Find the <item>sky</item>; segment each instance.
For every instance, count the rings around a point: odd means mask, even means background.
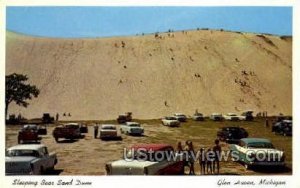
[[[262,33],[267,33],[277,35],[292,35],[292,7],[253,7],[247,6],[245,7],[7,7],[6,14],[6,29],[12,31],[25,34],[37,36],[69,38],[124,36],[146,33],[163,32],[170,30],[185,30],[201,28],[220,29],[235,31]]]

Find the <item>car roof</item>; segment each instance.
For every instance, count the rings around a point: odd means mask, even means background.
[[[227,113],[227,115],[238,115],[235,113]]]
[[[21,144],[19,145],[18,145],[8,148],[8,150],[17,150],[28,149],[37,150],[43,147],[45,147],[45,145],[41,144]]]
[[[292,120],[284,120],[281,122],[288,123],[292,123]]]
[[[117,127],[115,125],[111,124],[103,124],[102,123],[101,128],[110,127]]]
[[[65,123],[67,124],[63,124],[66,125],[79,125],[79,123]]]
[[[210,115],[223,115],[220,113],[213,113]]]
[[[126,124],[139,124],[141,123],[135,122],[126,122]]]
[[[251,143],[255,143],[264,142],[271,143],[271,141],[267,139],[263,138],[242,138],[244,139],[240,139],[247,144]]]
[[[185,115],[182,113],[174,113],[174,115]]]
[[[151,150],[156,151],[160,151],[164,150],[168,148],[172,148],[173,150],[173,147],[171,145],[167,144],[136,144],[132,146],[131,149],[136,149],[134,150],[140,149]]]

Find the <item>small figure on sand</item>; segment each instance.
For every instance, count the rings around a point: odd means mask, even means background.
[[[59,121],[59,113],[57,113],[56,116],[56,121]]]

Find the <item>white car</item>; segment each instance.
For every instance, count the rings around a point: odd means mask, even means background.
[[[285,164],[285,159],[284,152],[279,150],[275,149],[270,140],[262,138],[242,138],[244,139],[240,139],[239,143],[230,145],[230,150],[234,160],[239,161],[243,163],[246,169],[248,169],[252,167],[253,166],[267,166],[265,167],[274,166],[284,166]]]
[[[219,121],[223,120],[223,117],[221,113],[212,113],[210,117],[211,120],[215,121]]]
[[[226,120],[232,121],[236,121],[243,120],[240,118],[243,118],[234,113],[228,113],[226,114],[222,117]]]
[[[179,121],[182,122],[186,122],[187,120],[186,114],[185,116],[183,113],[174,113],[174,117]]]
[[[202,113],[197,113],[199,112],[195,113],[192,117],[193,120],[198,121],[204,121],[204,117]]]
[[[144,130],[139,123],[135,122],[126,122],[126,123],[121,125],[120,128],[121,133],[124,133],[128,135],[140,135],[144,134]]]
[[[111,162],[105,165],[107,175],[177,175],[184,174],[184,156],[175,152],[172,146],[167,144],[137,144],[129,149],[124,157],[123,155],[123,159]],[[168,160],[167,156],[172,155],[174,156],[174,160]]]
[[[48,153],[48,150],[46,146],[41,144],[24,144],[20,145],[17,145],[9,148],[6,152],[5,162],[5,166],[6,170],[5,171],[6,175],[39,175],[50,169],[54,169],[54,167],[57,163],[57,157],[55,153]]]
[[[175,127],[173,126],[178,126],[180,125],[180,121],[176,120],[178,119],[173,116],[166,116],[168,117],[164,117],[162,120],[162,124],[166,126]]]
[[[117,130],[115,125],[109,124],[104,124],[101,126],[100,133],[100,139],[104,139],[117,138]]]

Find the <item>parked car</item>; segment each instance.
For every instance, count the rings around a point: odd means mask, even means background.
[[[292,136],[292,120],[283,120],[279,122],[277,122],[273,125],[272,126],[272,132],[276,133],[274,134],[279,134],[285,136]]]
[[[187,120],[186,114],[185,116],[183,113],[174,113],[174,117],[179,121],[182,122],[186,122]]]
[[[46,124],[50,124],[54,122],[54,117],[49,115],[51,114],[49,113],[44,113],[42,118],[42,122]]]
[[[53,169],[57,163],[57,157],[55,153],[48,153],[48,150],[46,146],[41,144],[25,144],[21,145],[18,145],[8,148],[6,152],[5,161],[5,174],[8,175],[40,175],[44,173],[45,171]]]
[[[228,113],[223,116],[223,117],[225,120],[234,121],[239,121],[240,119],[240,118],[237,114],[233,113]]]
[[[21,130],[24,131],[24,130],[28,130],[37,131],[38,134],[41,135],[46,135],[47,133],[47,131],[46,126],[40,125],[39,126],[35,124],[25,124],[22,128]]]
[[[60,141],[59,140],[59,138],[69,139],[72,140],[76,139],[81,138],[81,134],[80,132],[79,125],[76,123],[67,123],[69,124],[61,125],[57,126],[53,131],[53,137],[54,137],[56,142]]]
[[[38,142],[41,138],[39,137],[38,130],[36,125],[25,125],[18,133],[18,141],[19,145],[21,143]]]
[[[118,137],[117,130],[115,125],[108,124],[104,124],[101,126],[100,133],[100,139],[114,139]]]
[[[238,143],[240,139],[249,137],[248,136],[248,132],[243,128],[237,127],[222,127],[217,133],[217,138],[218,136],[219,140],[224,141],[230,143]]]
[[[83,124],[81,124],[80,127],[80,133],[88,133],[88,129],[87,125]]]
[[[138,144],[131,147],[126,154],[126,158],[108,163],[105,166],[107,175],[175,175],[184,174],[184,160],[179,154],[175,153],[173,147],[167,144]],[[175,155],[175,160],[167,160],[167,155],[171,155],[169,154]]]
[[[285,157],[284,152],[279,150],[275,149],[270,140],[262,138],[242,138],[238,144],[234,144],[230,145],[230,149],[232,154],[236,155],[234,159],[243,163],[246,169],[248,169],[254,166],[263,166],[268,167],[272,166],[279,167],[283,167],[285,164]]]
[[[121,125],[120,128],[121,133],[124,133],[128,135],[142,135],[144,134],[144,130],[139,123],[135,122],[126,122],[126,123]]]
[[[240,120],[251,121],[253,121],[254,117],[253,116],[253,111],[251,110],[249,110],[244,112],[240,115],[242,116],[239,116]]]
[[[176,126],[177,128],[180,124],[180,121],[176,120],[178,119],[173,116],[166,116],[168,117],[164,117],[162,120],[162,124],[166,126],[174,127]]]
[[[38,134],[41,135],[47,135],[47,130],[46,126],[44,126],[40,125],[38,128]]]
[[[204,117],[202,113],[195,113],[192,118],[193,120],[198,121],[204,121]]]
[[[211,120],[216,121],[222,121],[223,119],[223,117],[221,113],[212,113],[210,117]]]
[[[132,112],[127,112],[124,114],[120,114],[117,119],[118,123],[121,124],[132,121]]]

